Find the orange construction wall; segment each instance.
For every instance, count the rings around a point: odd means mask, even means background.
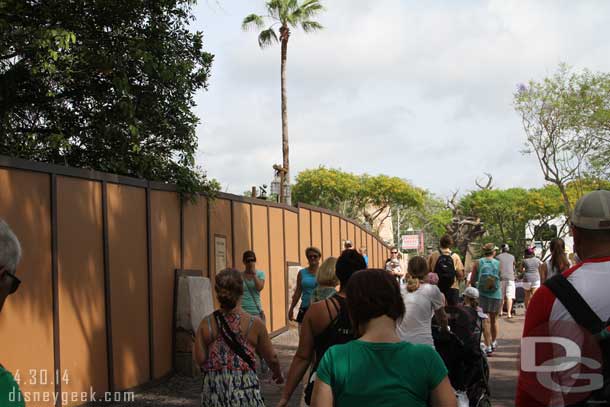
[[[354,224],[350,223],[348,223],[348,238],[352,243],[354,246],[355,242],[355,231],[356,229]]]
[[[149,317],[147,296],[148,292],[146,213],[145,189],[122,185],[107,184],[107,194],[109,258],[113,354],[114,374],[114,381],[117,389],[127,389],[146,382],[150,379],[149,364],[149,346],[148,323]]]
[[[376,268],[376,262],[375,264],[376,258],[376,252],[375,248],[373,244],[374,240],[372,236],[373,235],[367,234],[367,239],[368,243],[367,245],[369,256],[369,267],[372,268]]]
[[[207,222],[207,199],[200,197],[193,203],[187,200],[184,204],[183,209],[183,229],[184,261],[183,268],[193,270],[202,270],[204,276],[209,276],[208,263],[208,245]]]
[[[175,270],[180,268],[180,204],[178,196],[174,192],[150,191],[151,227],[152,285],[154,364],[154,378],[160,378],[171,372],[173,358],[172,341],[174,280]]]
[[[247,250],[252,250],[251,231],[251,205],[246,203],[237,202],[233,201],[233,216],[235,263],[235,267],[240,270],[244,269],[243,258],[243,253]]]
[[[339,218],[335,216],[331,216],[332,241],[332,255],[337,258],[341,252],[340,244],[341,246],[340,229],[340,225]]]
[[[215,274],[227,267],[233,267],[232,260],[231,222],[230,200],[218,198],[210,202],[210,233],[209,235],[211,240],[209,257],[210,255],[210,263],[213,270],[212,277],[212,283],[215,283]],[[226,239],[226,265],[219,270],[215,270],[216,265],[215,252],[215,235],[218,235]]]
[[[305,257],[305,251],[307,247],[311,246],[311,228],[310,220],[311,216],[311,211],[305,209],[299,208],[299,223],[300,245],[299,253],[301,258],[300,264],[303,265],[307,264],[307,260]]]
[[[271,277],[269,283],[273,300],[272,303],[272,331],[276,331],[286,326],[286,274],[284,248],[283,209],[279,208],[269,207],[270,237],[271,262],[270,273]]]
[[[349,239],[348,236],[347,226],[347,222],[345,220],[341,219],[340,221],[341,241],[341,245],[340,250],[343,251],[344,247],[343,248],[343,243],[344,241]]]
[[[55,388],[50,383],[46,385],[31,385],[28,379],[28,371],[33,368],[37,374],[45,369],[51,377],[54,370],[52,281],[50,175],[0,168],[0,217],[6,221],[18,237],[21,243],[23,256],[15,274],[23,281],[20,288],[15,294],[8,297],[0,314],[0,361],[5,368],[14,373],[19,372],[22,378],[20,386],[22,392],[52,392]],[[38,405],[35,403],[27,403],[28,407]]]
[[[286,261],[295,263],[299,263],[299,246],[298,242],[299,238],[298,221],[298,214],[284,209],[285,225],[285,233],[286,255]]]
[[[257,205],[253,205],[252,209],[253,213],[252,224],[253,222],[253,249],[257,256],[257,268],[265,273],[266,279],[265,285],[261,293],[261,301],[263,309],[267,317],[266,325],[268,330],[271,330],[271,314],[270,289],[272,277],[270,273],[269,241],[268,228],[267,206]]]
[[[332,244],[331,227],[331,223],[330,216],[326,214],[322,214],[322,250],[324,258],[331,257],[332,255]]]
[[[94,391],[101,393],[109,390],[107,370],[105,295],[103,244],[102,191],[100,182],[58,176],[57,181],[57,232],[60,346],[60,372],[67,372],[67,380],[61,383],[61,392],[89,392],[91,387]]]
[[[321,216],[320,212],[311,211],[311,226],[312,242],[312,246],[316,247],[320,249],[322,245],[321,224]]]
[[[287,263],[307,264],[303,251],[310,246],[321,248],[324,258],[341,255],[343,240],[352,240],[356,248],[368,247],[370,267],[382,267],[388,248],[359,226],[329,211],[308,207],[292,208],[225,194],[210,200],[204,196],[182,203],[172,187],[134,179],[37,163],[31,166],[23,161],[0,156],[0,218],[6,220],[19,238],[23,249],[23,258],[16,271],[23,282],[18,292],[8,298],[0,316],[0,332],[11,332],[0,339],[0,361],[8,370],[21,376],[21,391],[26,392],[54,392],[53,375],[56,366],[70,381],[61,384],[62,392],[88,392],[90,387],[99,394],[108,390],[121,391],[140,386],[171,373],[173,357],[173,333],[174,275],[176,269],[200,270],[215,283],[214,235],[226,238],[227,265],[242,269],[242,253],[251,248],[257,253],[257,267],[266,273],[266,281],[261,297],[269,331],[277,333],[287,327]],[[26,379],[31,369],[48,378],[47,384],[33,385]],[[54,323],[58,328],[57,355],[54,346]],[[47,406],[51,404],[29,401],[27,406]],[[53,276],[57,278],[57,298],[53,292]],[[54,298],[59,312],[54,315]],[[53,230],[52,218],[58,220]],[[56,236],[55,252],[52,244]]]

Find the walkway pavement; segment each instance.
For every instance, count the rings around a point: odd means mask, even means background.
[[[492,406],[497,407],[511,407],[515,405],[515,395],[518,373],[519,362],[518,361],[520,341],[523,327],[524,317],[524,309],[519,309],[518,314],[511,319],[504,317],[500,318],[500,335],[498,341],[498,347],[492,356],[488,358],[490,369],[490,389],[492,397]]]

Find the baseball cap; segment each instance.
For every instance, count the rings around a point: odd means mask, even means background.
[[[610,230],[610,191],[606,190],[598,190],[588,193],[579,199],[574,208],[571,222],[576,227],[591,230]]]
[[[344,242],[344,246],[347,247],[352,247],[353,245],[351,241],[352,240],[347,240]]]
[[[473,287],[468,287],[464,290],[463,295],[464,296],[475,299],[479,298],[479,292],[477,288]]]

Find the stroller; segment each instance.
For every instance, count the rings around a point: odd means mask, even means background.
[[[443,333],[438,325],[433,325],[432,330],[435,347],[445,363],[449,372],[449,379],[455,390],[467,392],[470,407],[491,407],[489,385],[489,368],[486,357],[481,350],[480,343],[482,332],[482,323],[475,309],[458,305],[456,306],[449,306],[445,308],[449,318],[450,332]]]

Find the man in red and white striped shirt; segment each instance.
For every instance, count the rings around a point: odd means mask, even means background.
[[[542,285],[532,299],[527,311],[521,345],[520,371],[515,404],[519,407],[554,406],[567,406],[576,404],[590,397],[591,393],[604,385],[600,384],[602,355],[598,340],[582,326],[576,323],[568,310],[547,285]],[[571,221],[574,249],[581,261],[562,274],[601,321],[606,322],[610,317],[610,191],[601,190],[592,192],[582,197],[575,206]],[[572,355],[573,360],[559,358]]]

